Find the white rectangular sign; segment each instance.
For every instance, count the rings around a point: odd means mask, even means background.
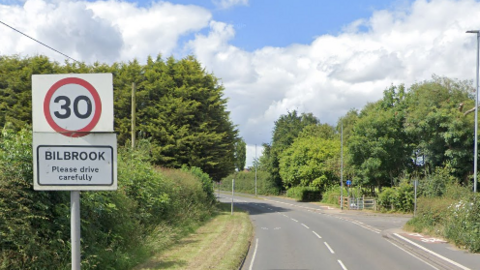
[[[34,133],[33,139],[34,165],[34,190],[117,190],[117,158],[116,135],[111,133],[103,134],[96,133],[77,138],[73,137],[66,137],[57,133]]]

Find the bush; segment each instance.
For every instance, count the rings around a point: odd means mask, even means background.
[[[384,188],[378,197],[377,201],[378,205],[382,211],[393,211],[408,212],[412,212],[414,207],[414,187],[410,184],[403,180],[398,187],[388,188]]]
[[[472,193],[468,188],[459,186],[458,184],[447,184],[442,197],[422,197],[417,200],[417,215],[408,222],[406,226],[417,232],[425,232],[434,235],[438,235],[450,240],[458,246],[465,248],[473,252],[480,252],[480,195]]]
[[[130,269],[149,256],[159,245],[150,245],[148,241],[162,241],[165,247],[179,237],[187,233],[211,216],[214,209],[211,189],[207,180],[199,169],[192,169],[187,171],[155,169],[149,162],[149,144],[145,141],[139,143],[139,148],[134,150],[120,147],[118,151],[118,190],[105,192],[81,192],[81,201],[82,269]],[[49,191],[33,191],[32,150],[32,133],[26,129],[16,133],[5,129],[0,138],[0,167],[2,171],[0,175],[0,269],[70,269],[70,204],[69,192]]]
[[[464,198],[468,200],[461,200],[456,203],[450,205],[448,208],[449,215],[445,218],[444,225],[445,229],[444,232],[446,237],[454,242],[458,246],[466,248],[473,252],[480,252],[480,197],[477,193]]]
[[[450,170],[447,168],[442,168],[438,167],[440,168],[436,168],[435,172],[432,174],[419,181],[419,185],[418,194],[428,197],[436,197],[444,195],[446,191],[447,187],[457,182],[456,178],[452,176]]]
[[[337,186],[332,186],[326,190],[322,195],[322,202],[325,203],[335,205],[339,205],[339,199],[341,195],[340,188]],[[348,195],[348,190],[345,188],[343,188],[343,196],[346,198]]]
[[[319,189],[315,187],[293,187],[288,189],[286,193],[287,197],[293,198],[297,200],[298,201],[319,201],[321,200],[321,196],[320,189]]]
[[[245,193],[251,194],[255,194],[255,171],[244,171],[242,172],[234,173],[222,179],[218,187],[222,190],[227,191],[232,191],[232,179],[235,179],[235,191]],[[257,173],[257,195],[278,195],[280,191],[273,182],[268,181],[269,175],[267,172],[258,170]]]

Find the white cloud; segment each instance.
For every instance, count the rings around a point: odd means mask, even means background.
[[[211,18],[211,13],[206,9],[195,6],[176,5],[166,2],[154,2],[147,8],[139,7],[135,4],[113,0],[92,2],[82,1],[34,0],[28,0],[23,3],[15,5],[0,5],[0,17],[2,21],[62,52],[78,60],[89,62],[99,61],[103,62],[126,61],[136,58],[142,61],[149,55],[157,56],[158,52],[168,56],[174,52],[177,47],[178,39],[183,35],[198,31],[207,26]],[[54,59],[63,61],[64,57],[17,33],[7,27],[0,27],[0,35],[3,39],[0,43],[0,54],[44,54]]]
[[[167,2],[153,2],[151,6],[147,8],[137,7],[136,4],[111,0],[105,2],[99,1],[88,4],[88,8],[98,17],[110,22],[112,26],[120,30],[125,45],[123,47],[121,51],[121,60],[130,60],[136,58],[144,59],[148,55],[156,55],[160,53],[168,56],[173,53],[177,46],[177,43],[180,36],[198,31],[207,26],[211,18],[211,13],[206,9],[196,6],[177,5]]]
[[[218,7],[222,9],[227,9],[234,6],[239,5],[248,5],[249,0],[212,0],[213,3]]]

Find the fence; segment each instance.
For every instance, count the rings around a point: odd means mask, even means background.
[[[344,197],[343,200],[343,208],[345,209],[358,210],[362,210],[366,209],[371,210],[375,210],[376,212],[376,199],[374,198],[365,198],[365,196],[361,196],[363,197]],[[340,196],[338,200],[339,202],[339,206],[340,204]]]

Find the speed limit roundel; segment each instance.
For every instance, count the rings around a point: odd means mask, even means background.
[[[74,77],[68,77],[60,80],[53,84],[47,92],[44,100],[43,109],[48,124],[57,132],[70,137],[79,137],[87,135],[96,125],[100,118],[102,110],[102,106],[100,97],[96,89],[88,82],[82,79]]]

